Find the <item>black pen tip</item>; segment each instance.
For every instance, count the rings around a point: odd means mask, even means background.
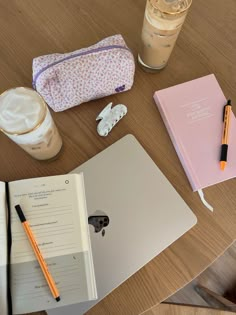
[[[22,210],[20,206],[21,205],[16,205],[15,208],[17,213],[19,217],[21,222],[23,223],[27,220],[26,219]]]
[[[57,297],[56,296],[56,301],[59,302],[61,300],[60,297],[61,296]]]
[[[227,105],[231,105],[231,100],[229,99],[227,103]]]

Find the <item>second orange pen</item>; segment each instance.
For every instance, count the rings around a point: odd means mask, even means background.
[[[221,147],[221,151],[220,164],[221,170],[224,170],[227,162],[228,143],[229,137],[230,118],[231,114],[231,102],[229,99],[227,103],[224,107],[223,116],[223,124],[224,122],[223,130],[222,143]]]

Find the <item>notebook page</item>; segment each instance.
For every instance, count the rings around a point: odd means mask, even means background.
[[[87,268],[85,262],[87,258],[89,247],[87,227],[87,211],[79,204],[82,197],[78,189],[82,174],[76,176],[71,175],[65,175],[24,180],[9,183],[12,224],[12,253],[11,258],[12,281],[11,285],[13,298],[13,310],[15,314],[31,312],[53,307],[53,308],[86,300],[94,297],[89,296],[87,280]],[[14,207],[16,204],[20,204],[27,220],[29,222],[34,235],[43,256],[46,259],[49,270],[53,277],[60,293],[61,298],[61,302],[56,302],[52,296],[20,221]]]
[[[26,218],[29,222],[44,258],[48,258],[88,250],[88,244],[82,238],[84,233],[80,233],[81,223],[78,208],[78,202],[76,194],[76,177],[68,175],[48,177],[17,181],[9,183],[11,215],[12,233],[12,248],[11,261],[13,264],[35,260],[35,257],[31,247],[18,216],[15,210],[14,206],[20,204]]]
[[[0,307],[1,315],[6,315],[7,313],[7,218],[6,199],[5,184],[6,183],[0,182]]]

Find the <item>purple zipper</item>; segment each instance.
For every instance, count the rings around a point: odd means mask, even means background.
[[[109,46],[101,47],[78,53],[66,57],[60,60],[54,62],[46,66],[36,73],[36,75],[34,76],[32,84],[34,89],[36,88],[36,82],[39,76],[45,71],[51,67],[56,65],[67,60],[77,57],[90,54],[91,53],[108,50],[120,48],[120,49],[124,49],[130,51],[130,49],[124,46],[118,45],[111,45]]]

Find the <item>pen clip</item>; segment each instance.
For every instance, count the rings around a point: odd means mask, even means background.
[[[228,103],[224,106],[223,111],[223,123],[224,121],[225,114],[226,106],[233,106],[231,104],[231,100],[230,99],[226,102]]]
[[[228,105],[224,105],[223,112],[223,123],[224,121],[225,114],[226,106]]]

